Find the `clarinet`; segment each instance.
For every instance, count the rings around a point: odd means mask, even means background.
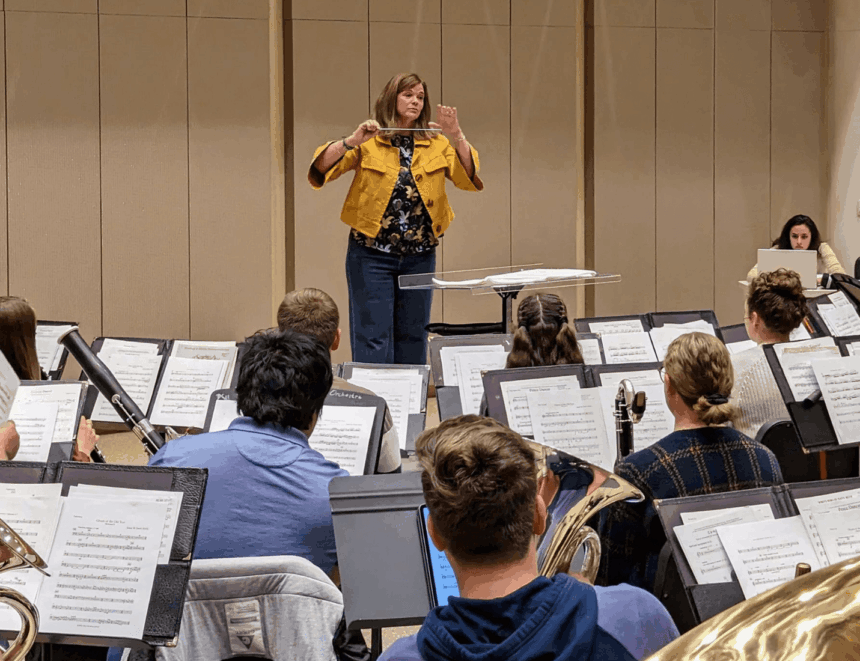
[[[634,423],[640,420],[645,411],[646,401],[645,393],[635,391],[632,383],[627,379],[623,379],[620,383],[615,399],[614,415],[616,422],[617,460],[621,460],[633,452],[634,428]]]
[[[142,443],[150,456],[154,454],[164,445],[165,440],[155,429],[145,415],[128,395],[105,364],[97,357],[79,334],[77,327],[73,327],[58,338],[58,343],[62,344],[77,361],[90,381],[111,404],[123,421]]]

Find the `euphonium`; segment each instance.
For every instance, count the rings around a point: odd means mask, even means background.
[[[38,629],[39,617],[36,607],[24,595],[10,588],[0,587],[0,603],[10,606],[18,613],[22,620],[22,626],[15,640],[1,657],[3,661],[19,661],[24,659],[35,641]],[[23,568],[33,568],[46,574],[45,570],[46,564],[43,559],[4,522],[0,519],[0,572]]]
[[[571,473],[578,475],[578,487],[575,493],[582,495],[577,501],[569,504],[559,501],[571,491],[559,492],[554,499],[553,515],[559,518],[549,539],[543,539],[539,549],[539,570],[541,575],[549,577],[561,572],[567,573],[578,549],[584,545],[585,553],[582,569],[577,572],[590,582],[594,582],[599,567],[601,547],[599,537],[585,522],[606,506],[622,501],[641,502],[645,497],[640,490],[616,475],[591,464],[538,443],[530,442],[538,463],[540,477],[544,477],[551,468],[556,474],[563,473],[569,482]]]

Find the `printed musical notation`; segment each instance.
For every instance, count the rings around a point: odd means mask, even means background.
[[[144,413],[149,409],[162,359],[158,354],[158,345],[153,343],[124,341],[108,338],[103,341],[98,356],[111,371],[131,399],[132,399]],[[107,422],[123,422],[109,401],[99,392],[91,417],[94,421]]]
[[[309,439],[310,446],[330,461],[336,463],[351,475],[363,475],[368,456],[376,408],[365,406],[339,406],[325,405],[320,414],[316,425]]]
[[[602,335],[601,339],[603,346],[606,364],[616,364],[640,362],[658,362],[649,334],[643,331],[613,334]]]
[[[440,348],[440,359],[442,366],[442,384],[446,386],[459,386],[456,356],[461,353],[492,352],[507,355],[505,347],[501,344],[489,344],[487,345],[468,345],[448,346]]]
[[[812,367],[811,361],[818,359],[839,357],[840,353],[832,337],[827,336],[808,340],[778,344],[774,345],[774,350],[782,368],[795,401],[801,401],[817,390],[819,386]]]
[[[59,406],[56,402],[32,402],[25,404],[20,404],[14,407],[14,421],[20,437],[20,446],[14,461],[27,461],[46,462],[48,459],[57,419]]]
[[[566,375],[568,376],[547,377],[534,379],[502,381],[500,385],[509,427],[522,435],[533,436],[532,418],[527,395],[531,392],[537,393],[546,392],[560,392],[580,389],[581,385],[576,375]]]
[[[849,356],[831,359],[813,361],[812,368],[815,378],[820,389],[839,443],[852,443],[860,440],[860,356]]]
[[[366,389],[385,400],[390,412],[398,434],[399,445],[402,450],[406,448],[409,415],[421,412],[423,396],[422,390],[424,386],[423,375],[419,372],[400,369],[376,370],[353,368],[353,373],[348,382]]]
[[[23,385],[18,389],[10,416],[14,421],[21,407],[45,407],[50,411],[57,409],[52,439],[53,443],[71,442],[75,437],[79,423],[78,411],[84,388],[83,384],[76,382],[43,382],[38,385]]]
[[[480,406],[484,391],[482,372],[504,368],[507,356],[505,352],[492,351],[488,352],[463,352],[456,354],[457,374],[462,411],[465,414],[479,414]]]
[[[220,388],[228,365],[226,360],[204,360],[170,357],[168,361],[157,393],[150,421],[155,424],[203,428],[210,396],[213,391]]]

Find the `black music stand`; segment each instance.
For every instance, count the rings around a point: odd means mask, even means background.
[[[587,387],[599,387],[606,385],[617,387],[619,384],[616,380],[611,383],[605,383],[601,376],[619,373],[624,373],[642,371],[659,371],[662,365],[662,362],[647,362],[643,363],[622,363],[607,365],[597,365],[587,366],[585,370],[586,374]],[[633,383],[634,389],[641,389],[641,384]]]
[[[385,400],[378,396],[338,389],[332,389],[326,397],[324,405],[327,406],[366,407],[375,408],[374,419],[369,439],[363,475],[371,475],[376,472],[380,455],[384,424]],[[310,446],[313,447],[312,435]]]
[[[68,350],[65,346],[59,345],[58,350],[60,353],[60,359],[55,370],[51,370],[43,368],[49,380],[53,381],[62,379],[62,377],[69,354]],[[78,322],[47,321],[41,320],[37,320],[37,327],[44,326],[78,327]]]
[[[210,432],[215,414],[219,407],[224,406],[236,407],[237,395],[235,389],[220,389],[215,391],[211,394],[203,430],[206,433]],[[236,414],[238,418],[241,414],[237,408]]]
[[[591,323],[600,323],[619,322],[637,320],[642,324],[643,332],[648,332],[651,328],[651,323],[647,314],[629,314],[631,315],[603,316],[576,319],[574,322],[575,329],[577,333],[589,333],[596,332],[591,329]]]

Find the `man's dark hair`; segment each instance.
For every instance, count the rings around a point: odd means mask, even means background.
[[[319,413],[332,384],[332,374],[329,349],[316,339],[293,331],[272,330],[249,337],[245,340],[246,352],[242,360],[237,387],[238,408],[243,414],[252,418],[259,424],[272,423],[282,427],[291,427],[301,430],[309,430],[315,414]]]

